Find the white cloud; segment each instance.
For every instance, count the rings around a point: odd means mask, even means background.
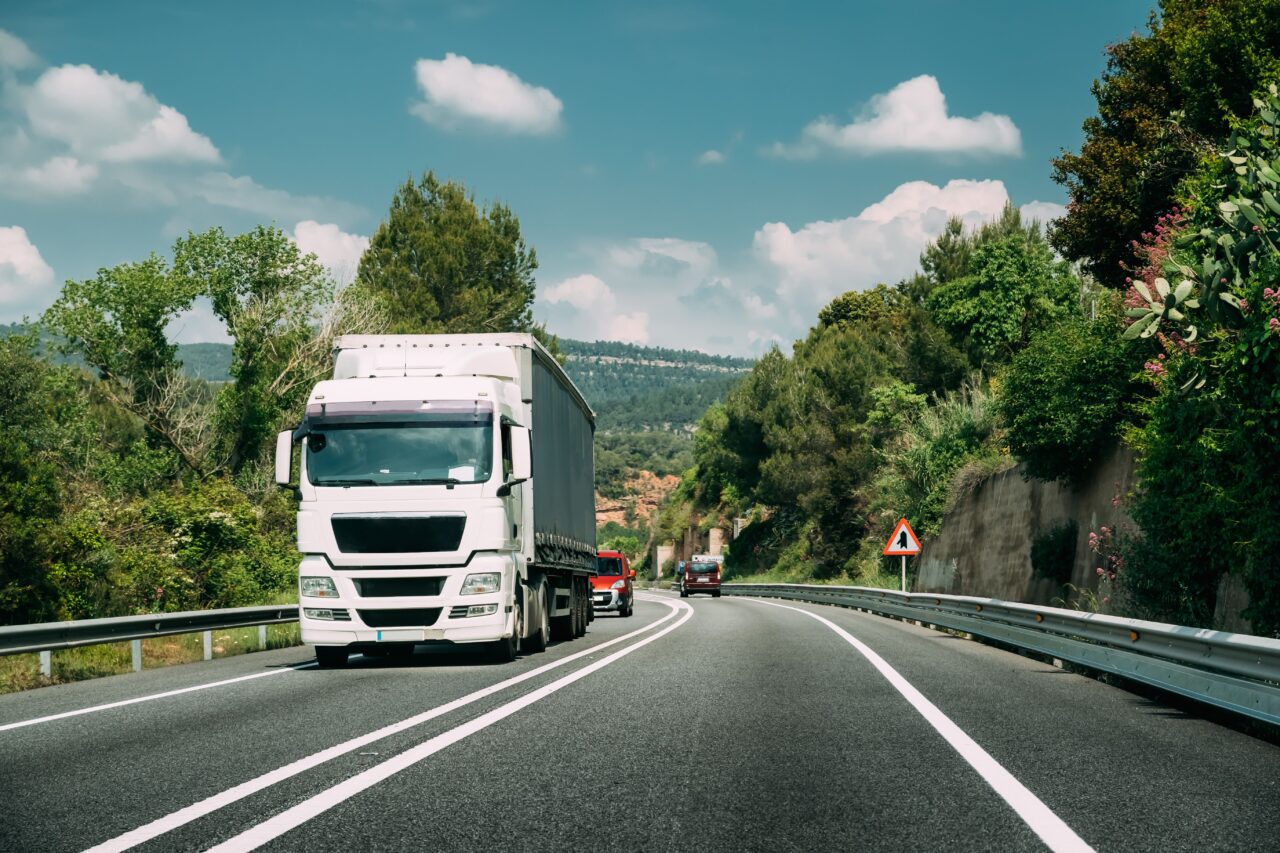
[[[5,68],[19,70],[33,67],[39,64],[39,59],[22,40],[7,31],[0,29],[0,69]]]
[[[63,197],[81,194],[89,190],[100,172],[95,164],[82,163],[73,156],[53,156],[43,163],[15,168],[0,164],[0,185],[16,195],[33,198]]]
[[[1033,201],[1023,205],[1019,209],[1023,222],[1028,222],[1032,220],[1038,221],[1043,226],[1047,226],[1049,222],[1066,215],[1068,209],[1060,204],[1041,201]]]
[[[562,281],[548,290],[543,297],[550,304],[567,303],[581,311],[597,314],[602,314],[613,310],[616,305],[616,297],[606,283],[598,277],[590,274],[583,274]]]
[[[799,142],[791,145],[776,143],[768,151],[776,156],[793,159],[811,159],[826,151],[865,155],[892,152],[910,152],[1020,156],[1022,152],[1020,131],[1008,116],[984,112],[974,118],[949,116],[946,101],[935,76],[922,75],[899,84],[888,92],[873,97],[862,114],[851,123],[842,125],[830,116],[820,117],[805,128]]]
[[[311,219],[328,212],[332,217],[347,219],[357,216],[361,209],[347,203],[311,196],[299,196],[281,190],[264,187],[249,176],[236,176],[223,172],[207,172],[195,178],[189,187],[184,187],[182,191],[208,203],[285,221]]]
[[[727,159],[724,153],[713,149],[703,152],[697,159],[697,163],[704,166],[709,165],[720,165],[725,163]]]
[[[590,274],[583,274],[563,280],[543,293],[543,300],[551,306],[568,306],[571,310],[562,315],[567,322],[575,322],[576,334],[591,339],[615,340],[632,343],[647,343],[649,339],[649,314],[642,311],[627,313],[617,311],[618,300],[612,289],[600,277]]]
[[[322,224],[310,219],[297,223],[294,229],[294,239],[302,253],[314,253],[320,262],[329,270],[340,285],[348,284],[354,279],[362,256],[371,242],[368,237],[343,232],[336,224]]]
[[[610,260],[619,267],[656,273],[677,274],[687,273],[700,277],[708,275],[717,265],[717,257],[714,248],[705,242],[691,241],[675,238],[637,238],[626,243],[610,246],[607,251]]]
[[[34,131],[39,135],[68,145],[72,152],[88,159],[118,163],[149,162],[191,163],[218,163],[222,158],[210,139],[191,130],[185,116],[173,108],[160,103],[139,84],[84,65],[65,65],[45,71],[23,95],[27,116]]]
[[[782,222],[768,223],[755,233],[753,245],[758,257],[776,273],[779,295],[807,316],[832,298],[848,290],[861,290],[881,282],[893,283],[912,274],[918,267],[918,256],[929,240],[938,237],[950,216],[958,216],[971,226],[998,216],[1009,198],[1001,181],[953,180],[941,188],[925,182],[911,182],[900,186],[883,200],[864,209],[859,215],[840,220],[811,222],[794,231]]]
[[[430,124],[449,130],[472,125],[512,133],[547,135],[559,130],[563,103],[548,89],[526,83],[513,73],[501,67],[470,62],[468,58],[450,53],[442,60],[421,59],[416,63],[415,74],[424,99],[411,106],[411,112]]]
[[[826,303],[848,290],[865,290],[879,283],[893,284],[917,273],[922,249],[941,233],[950,217],[956,216],[970,229],[999,216],[1010,200],[1004,184],[997,180],[952,180],[941,187],[922,181],[906,182],[849,218],[811,222],[794,228],[783,222],[766,223],[754,232],[751,252],[733,251],[726,262],[709,243],[673,237],[633,239],[582,248],[589,272],[562,279],[555,285],[540,292],[535,311],[554,333],[578,339],[617,339],[621,333],[636,334],[628,324],[643,315],[647,340],[662,346],[683,347],[744,355],[760,354],[771,346],[802,338]],[[1030,202],[1021,209],[1024,215],[1042,216],[1058,208],[1046,202]]]
[[[205,206],[235,210],[258,217],[287,223],[303,220],[345,222],[365,214],[361,207],[322,197],[302,196],[263,186],[248,176],[237,176],[213,167],[222,163],[221,153],[209,138],[194,131],[182,112],[157,100],[140,84],[82,64],[46,69],[28,86],[11,73],[3,80],[6,96],[0,105],[0,194],[46,204],[91,193],[122,205],[177,208],[180,218],[198,224],[220,217]]]
[[[56,295],[53,290],[54,272],[28,237],[25,229],[19,226],[0,227],[0,319],[13,320],[21,319],[23,312],[41,308],[50,303]]]

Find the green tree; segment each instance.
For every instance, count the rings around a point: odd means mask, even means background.
[[[1107,68],[1093,87],[1099,114],[1084,121],[1085,140],[1079,153],[1065,153],[1054,161],[1054,180],[1067,187],[1070,197],[1067,214],[1051,227],[1051,242],[1067,260],[1081,261],[1089,273],[1108,286],[1124,287],[1125,268],[1134,264],[1133,245],[1157,218],[1177,204],[1180,184],[1200,167],[1208,141],[1223,138],[1234,121],[1250,114],[1251,96],[1261,84],[1280,78],[1280,0],[1164,0],[1150,19],[1149,32],[1108,47]]]
[[[95,279],[67,282],[60,297],[44,316],[44,323],[63,338],[65,351],[81,357],[99,372],[104,393],[141,420],[152,439],[173,448],[189,471],[202,475],[225,471],[235,475],[260,455],[270,436],[296,408],[309,386],[330,371],[332,338],[340,333],[379,330],[384,319],[363,287],[348,287],[335,300],[333,283],[313,255],[302,255],[293,241],[277,228],[259,227],[248,233],[230,238],[219,228],[181,238],[175,244],[173,266],[153,254],[147,261],[101,270]],[[190,308],[198,296],[208,298],[233,339],[232,380],[212,401],[208,386],[185,375],[167,333],[168,323]]]
[[[533,331],[532,308],[535,292],[536,252],[525,244],[517,217],[505,205],[495,202],[481,208],[461,183],[441,182],[430,171],[417,182],[410,178],[394,193],[388,219],[378,227],[359,265],[357,279],[395,307],[390,331],[398,333]]]
[[[62,338],[61,347],[65,353],[81,357],[96,370],[103,381],[103,389],[115,403],[142,419],[153,438],[170,446],[190,469],[201,472],[206,466],[199,432],[185,416],[193,397],[192,382],[182,373],[176,347],[165,334],[169,323],[191,307],[200,290],[198,283],[174,274],[166,262],[154,254],[141,263],[128,263],[100,270],[94,279],[67,282],[58,300],[44,313],[43,323]]]
[[[1116,341],[1122,324],[1115,312],[1105,312],[1097,322],[1072,317],[1035,335],[1028,347],[1014,357],[999,391],[999,411],[1007,430],[1008,444],[1014,455],[1026,464],[1028,475],[1042,479],[1075,481],[1087,475],[1118,437],[1126,405],[1133,392],[1129,377],[1141,364],[1134,347]]]
[[[1063,262],[1054,260],[1050,249],[1039,236],[1029,239],[1022,234],[985,241],[973,250],[970,274],[940,285],[929,294],[926,302],[939,322],[967,352],[973,363],[980,366],[1005,362],[1028,342],[1033,334],[1069,313],[1078,302],[1078,282]]]

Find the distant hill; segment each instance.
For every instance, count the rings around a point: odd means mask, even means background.
[[[732,386],[752,368],[752,360],[692,351],[639,346],[615,342],[586,342],[561,339],[560,347],[567,357],[565,369],[598,414],[597,429],[604,433],[644,431],[689,432],[708,406],[723,399]]]
[[[597,413],[600,433],[647,431],[688,433],[708,407],[723,398],[734,383],[751,369],[752,360],[712,355],[695,351],[645,347],[613,342],[559,341],[566,358],[565,369]],[[232,350],[229,344],[200,343],[180,345],[178,354],[189,374],[207,381],[228,381]]]

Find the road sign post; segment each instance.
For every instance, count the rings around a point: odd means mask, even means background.
[[[921,550],[921,544],[906,518],[901,518],[882,553],[888,556],[901,556],[901,590],[906,593],[906,571],[907,557],[919,554]]]

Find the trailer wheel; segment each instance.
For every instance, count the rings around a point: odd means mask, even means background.
[[[317,661],[321,669],[334,669],[346,667],[348,661],[349,651],[346,646],[317,646],[315,649]]]
[[[549,599],[548,586],[544,578],[539,578],[531,587],[530,603],[533,607],[534,629],[524,641],[523,649],[531,654],[545,651],[550,639]]]
[[[587,607],[588,597],[582,587],[584,586],[583,581],[578,578],[577,585],[579,594],[578,594],[574,611],[574,637],[581,637],[586,634],[588,618],[587,613]]]

